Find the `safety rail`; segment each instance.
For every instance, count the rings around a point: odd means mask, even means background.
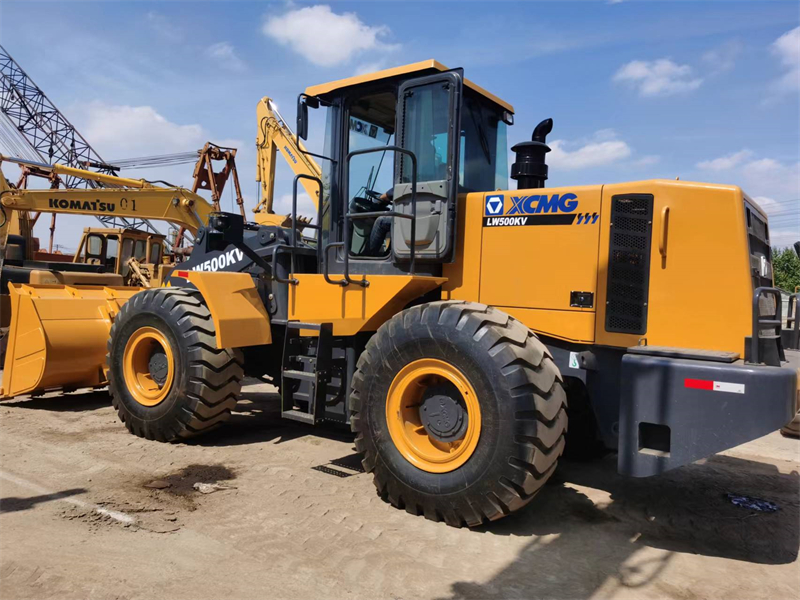
[[[798,312],[800,297],[800,292],[789,295],[787,310],[786,325],[786,329],[782,331],[782,340],[785,348],[797,350],[800,349],[800,315]]]
[[[781,348],[782,308],[782,299],[781,292],[778,288],[760,287],[754,291],[752,309],[752,335],[750,339],[750,350],[748,360],[751,364],[761,364],[763,358],[760,354],[760,340],[769,338],[762,338],[760,334],[762,328],[771,329],[774,331],[779,356]],[[761,316],[760,312],[759,301],[763,295],[773,296],[775,300],[775,313]]]
[[[319,201],[317,204],[317,224],[305,223],[304,228],[315,229],[318,233],[317,238],[318,238],[316,254],[320,257],[319,246],[321,240],[323,205],[323,184],[320,178],[302,173],[295,176],[293,183],[293,191],[291,221],[291,239],[289,245],[277,246],[273,249],[272,256],[272,276],[273,280],[283,284],[298,285],[300,281],[294,277],[295,271],[295,256],[297,251],[302,249],[297,244],[297,202],[298,182],[302,179],[307,179],[316,182],[319,187]],[[279,254],[286,251],[290,253],[290,266],[289,277],[285,279],[277,275],[277,262]]]
[[[395,218],[411,219],[410,265],[409,270],[410,275],[415,275],[416,218],[417,170],[417,160],[415,154],[411,151],[398,146],[387,145],[373,148],[352,151],[346,156],[345,165],[347,175],[342,196],[346,202],[349,197],[349,168],[351,159],[355,156],[378,152],[391,151],[406,155],[412,160],[412,174],[411,215],[395,211],[374,211],[359,213],[351,213],[348,206],[345,216],[344,241],[330,243],[325,246],[322,253],[323,261],[323,274],[326,282],[336,285],[346,286],[352,284],[368,287],[370,282],[365,278],[356,281],[350,277],[349,266],[351,239],[350,222],[361,219],[389,216]],[[338,280],[331,279],[328,272],[328,254],[331,249],[340,247],[344,249],[344,257],[343,278]]]

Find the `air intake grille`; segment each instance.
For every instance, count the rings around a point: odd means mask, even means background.
[[[773,274],[768,226],[755,209],[745,202],[745,212],[750,254],[751,277],[753,282],[753,289],[760,287],[773,287]],[[774,304],[774,298],[770,296],[762,296],[762,300]],[[774,314],[774,305],[772,311]]]
[[[612,197],[608,277],[607,282],[606,331],[623,333],[644,334],[647,329],[647,306],[648,298],[653,205],[653,195],[627,195]]]

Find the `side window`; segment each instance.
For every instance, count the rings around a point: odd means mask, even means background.
[[[96,257],[102,256],[102,244],[103,240],[102,236],[98,235],[89,235],[87,241],[87,256]]]
[[[116,272],[117,268],[117,262],[119,246],[118,236],[108,236],[106,239],[106,260],[107,270],[111,272]]]
[[[127,262],[133,254],[133,240],[129,238],[124,238],[122,244],[122,250],[120,260],[122,267],[122,274],[126,278],[130,272],[130,268],[127,264]]]
[[[161,253],[161,244],[157,242],[153,242],[151,245],[150,258],[150,262],[154,264],[159,264],[161,260],[160,251]]]
[[[106,256],[108,260],[116,259],[118,254],[118,246],[119,244],[117,236],[107,236],[107,245]]]
[[[95,234],[90,234],[87,238],[86,243],[85,262],[92,264],[105,264],[105,255],[103,250],[104,240],[102,236]]]
[[[398,157],[394,193],[394,211],[409,215],[413,212],[412,199],[416,197],[416,212],[414,235],[411,234],[411,220],[394,218],[391,231],[392,249],[395,260],[409,260],[413,251],[414,259],[439,262],[452,260],[456,231],[456,202],[458,191],[462,82],[462,73],[459,69],[414,79],[402,83],[398,96],[397,135],[398,145],[416,156],[417,174],[416,190],[412,189],[413,169],[411,157],[403,153]]]
[[[450,91],[441,81],[417,87],[407,92],[403,101],[405,110],[403,136],[403,147],[415,153],[417,159],[418,182],[442,181],[448,179],[448,160],[450,128]],[[410,158],[404,156],[401,160],[401,168],[399,178],[399,183],[410,183],[412,174]]]
[[[138,261],[143,262],[146,260],[146,240],[136,240],[134,248],[134,255]]]

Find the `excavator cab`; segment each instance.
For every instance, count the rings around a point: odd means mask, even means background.
[[[77,263],[84,263],[102,266],[109,273],[116,273],[122,276],[128,284],[132,273],[129,261],[133,258],[138,264],[147,265],[152,269],[157,269],[165,255],[165,236],[128,228],[85,228],[73,261]]]

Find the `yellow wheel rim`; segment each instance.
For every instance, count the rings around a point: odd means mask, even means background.
[[[395,446],[406,460],[421,470],[433,473],[444,473],[452,471],[464,465],[471,456],[477,446],[481,430],[481,414],[477,395],[473,387],[461,371],[445,361],[429,358],[414,361],[405,366],[393,379],[387,395],[386,416],[389,433]],[[444,385],[461,396],[455,399],[466,414],[466,426],[458,438],[451,441],[442,441],[431,434],[423,423],[422,413],[425,396],[434,387]]]
[[[175,374],[174,358],[169,342],[163,333],[152,327],[144,327],[135,331],[131,336],[126,345],[123,357],[123,368],[126,387],[132,396],[139,404],[150,407],[157,405],[165,399],[171,388]],[[162,384],[158,383],[151,373],[151,358],[159,351],[165,353],[167,372]]]

